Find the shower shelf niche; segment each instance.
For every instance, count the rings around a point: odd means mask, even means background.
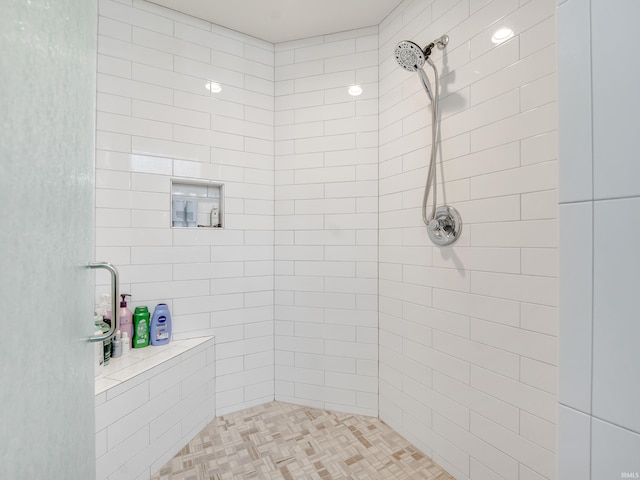
[[[224,228],[224,184],[214,181],[206,182],[194,180],[171,179],[171,226],[175,228]]]

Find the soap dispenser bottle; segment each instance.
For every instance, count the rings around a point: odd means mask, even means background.
[[[128,343],[129,341],[129,347],[131,347],[131,340],[133,337],[133,315],[130,309],[127,308],[126,297],[130,297],[130,294],[121,294],[122,301],[120,302],[119,317],[119,326],[122,333],[122,340],[124,341],[125,338],[124,333],[127,333]]]
[[[150,338],[152,346],[164,345],[169,343],[171,335],[171,318],[168,306],[167,304],[161,303],[156,306],[151,320],[150,333]]]

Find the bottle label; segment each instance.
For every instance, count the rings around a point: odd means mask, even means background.
[[[136,333],[138,337],[146,337],[147,327],[147,326],[146,322],[141,320],[142,321],[139,321],[136,329]]]
[[[169,338],[169,335],[166,328],[166,325],[161,325],[163,326],[158,326],[156,330],[156,340],[165,340]]]
[[[103,343],[104,360],[103,364],[106,365],[104,366],[109,365],[109,361],[111,356],[111,340],[105,340]]]
[[[146,319],[140,319],[137,323],[135,327],[134,337],[133,342],[134,347],[141,346],[147,346],[149,337],[148,325]]]

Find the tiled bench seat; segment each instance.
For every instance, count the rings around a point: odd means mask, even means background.
[[[215,416],[215,399],[214,336],[174,341],[167,345],[131,350],[127,356],[113,359],[100,376],[96,377],[95,404],[96,448],[96,480],[148,480],[152,474],[171,458]]]

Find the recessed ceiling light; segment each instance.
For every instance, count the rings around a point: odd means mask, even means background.
[[[348,92],[351,96],[358,96],[362,94],[363,92],[363,90],[361,86],[359,85],[353,85],[349,87]]]
[[[499,44],[515,36],[513,30],[507,27],[503,27],[495,31],[491,37],[491,41],[495,44]]]
[[[207,82],[205,85],[206,89],[210,91],[212,93],[220,93],[222,89],[221,85],[215,82]]]

